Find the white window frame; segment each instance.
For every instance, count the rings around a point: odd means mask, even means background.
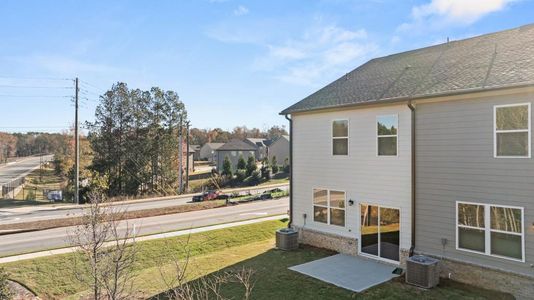
[[[519,262],[525,262],[525,234],[524,211],[524,207],[520,207],[505,205],[492,204],[460,201],[456,201],[456,250],[479,254]],[[521,233],[510,232],[501,230],[491,229],[491,207],[495,207],[517,209],[521,210]],[[518,259],[510,257],[493,254],[491,252],[491,233],[493,232],[521,236],[522,258]],[[473,205],[484,206],[484,228],[481,228],[463,225],[459,225],[458,212],[458,208],[459,204]],[[461,248],[459,245],[459,227],[480,230],[484,230],[485,243],[484,252],[480,252],[475,250]]]
[[[331,144],[330,148],[331,154],[331,156],[336,157],[345,157],[349,156],[350,152],[350,137],[349,139],[350,133],[350,123],[349,119],[334,119],[330,121]],[[347,136],[345,137],[334,137],[333,127],[335,121],[346,121],[347,123]],[[347,139],[347,154],[334,154],[334,150],[333,146],[335,138],[336,139]]]
[[[338,189],[316,188],[312,188],[312,220],[313,222],[318,224],[329,225],[338,227],[343,228],[347,226],[347,194],[345,190]],[[345,206],[344,208],[332,207],[330,201],[330,195],[331,191],[339,192],[343,192],[344,194],[344,202]],[[344,224],[342,227],[341,225],[331,224],[331,215],[330,210],[331,208],[341,210],[345,211],[344,212]],[[315,206],[328,209],[327,210],[327,221],[326,223],[315,221],[314,216],[314,208]],[[314,203],[314,190],[323,190],[327,192],[327,204],[326,206],[317,204]]]
[[[494,158],[531,158],[531,102],[525,103],[510,104],[500,105],[494,105],[494,118],[493,122],[494,136]],[[497,133],[513,133],[516,132],[528,132],[528,155],[524,156],[510,156],[498,155],[497,146]],[[496,125],[497,117],[497,112],[498,108],[512,107],[516,107],[519,106],[527,106],[528,112],[528,129],[510,130],[497,130],[497,123]]]
[[[402,221],[403,212],[401,208],[399,207],[383,205],[369,202],[361,202],[358,206],[358,223],[359,233],[358,238],[360,239],[358,243],[358,253],[363,256],[384,261],[398,265],[400,265],[400,262],[402,249],[401,245],[404,237]],[[380,208],[395,209],[399,211],[399,261],[396,261],[381,257],[380,254],[380,247],[379,247],[377,256],[363,252],[362,252],[361,248],[362,244],[361,242],[362,234],[361,213],[362,213],[361,209],[362,205],[377,206],[379,210],[378,219],[378,242],[380,246],[381,241],[381,233],[380,228],[381,217]]]
[[[375,123],[376,148],[376,156],[379,157],[398,157],[399,155],[399,115],[397,114],[389,114],[387,115],[380,115],[376,116]],[[397,134],[393,135],[379,135],[378,132],[378,119],[381,117],[390,117],[392,116],[396,117],[396,124]],[[379,138],[381,137],[396,137],[396,155],[380,155],[379,152]]]

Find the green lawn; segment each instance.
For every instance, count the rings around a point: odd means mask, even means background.
[[[274,233],[276,229],[286,226],[287,222],[279,221],[264,222],[191,235],[189,244],[192,256],[188,276],[188,280],[195,280],[199,277],[216,272],[236,271],[245,266],[254,270],[255,285],[252,299],[408,299],[513,299],[507,295],[480,289],[450,281],[443,281],[440,287],[428,291],[407,285],[400,279],[380,285],[360,294],[351,292],[289,270],[288,267],[304,263],[334,254],[330,251],[309,247],[302,247],[296,251],[287,252],[274,249]],[[87,287],[75,280],[72,271],[73,254],[69,254],[12,263],[3,265],[15,280],[23,283],[35,291],[43,299],[77,299],[87,294]],[[136,272],[135,286],[137,291],[137,296],[156,299],[166,299],[162,296],[153,296],[164,292],[166,288],[162,282],[158,265],[168,270],[171,266],[168,254],[184,250],[180,245],[189,237],[176,237],[139,243],[139,257],[135,268]],[[242,299],[242,288],[234,283],[227,283],[222,288],[223,294],[230,299]]]
[[[439,287],[428,290],[418,288],[405,284],[402,278],[382,284],[359,294],[334,286],[289,270],[288,267],[311,261],[334,254],[330,251],[309,247],[301,247],[298,251],[288,252],[271,249],[259,255],[223,270],[224,271],[237,271],[244,266],[256,270],[256,282],[253,292],[253,299],[357,299],[404,299],[408,300],[419,299],[455,299],[513,299],[512,296],[492,291],[485,290],[444,279]],[[240,299],[243,291],[239,284],[227,284],[223,289],[223,294],[231,299]]]
[[[191,235],[189,243],[191,255],[194,259],[196,267],[192,268],[196,273],[190,275],[193,277],[203,275],[236,263],[257,254],[265,249],[272,248],[272,240],[276,229],[286,226],[284,221],[269,221],[265,222],[212,231]],[[77,281],[73,275],[72,264],[74,254],[65,254],[1,265],[9,272],[11,278],[24,284],[33,290],[43,299],[62,299],[72,295],[84,294],[88,287]],[[187,240],[188,236],[183,236],[138,243],[138,256],[135,271],[137,275],[136,284],[139,293],[148,296],[163,292],[165,288],[159,279],[159,264],[171,263],[169,253],[176,252],[181,253],[183,249],[181,245]],[[232,249],[241,246],[245,249]],[[257,243],[264,246],[258,248]]]

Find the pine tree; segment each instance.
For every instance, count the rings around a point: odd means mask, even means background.
[[[254,156],[249,156],[247,161],[246,168],[247,176],[251,176],[252,174],[257,168],[256,162]]]
[[[272,159],[271,165],[273,173],[274,174],[278,173],[279,169],[276,157],[277,156],[273,156]]]
[[[246,169],[246,162],[242,154],[241,156],[240,154],[237,165],[237,170],[241,170],[242,168],[242,170]]]
[[[225,156],[223,163],[222,169],[222,173],[220,174],[227,176],[232,176],[231,164],[229,159],[228,156]]]

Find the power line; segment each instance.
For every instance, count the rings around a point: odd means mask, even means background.
[[[35,128],[69,128],[69,126],[0,126],[0,128],[5,129],[18,129]]]
[[[57,95],[59,96],[51,95],[20,95],[4,94],[0,94],[0,97],[5,97],[24,98],[71,98],[74,96],[70,95]]]
[[[82,84],[87,86],[88,87],[93,88],[99,91],[100,92],[104,93],[106,92],[105,89],[100,88],[92,84],[91,84],[84,80],[80,80],[80,84],[81,82]]]
[[[57,86],[30,86],[12,85],[0,85],[0,89],[1,87],[8,88],[23,88],[40,89],[73,89],[73,87]]]
[[[74,79],[66,78],[61,78],[43,77],[22,77],[4,76],[0,75],[1,80],[2,79],[17,80],[40,80],[59,81],[71,81]]]

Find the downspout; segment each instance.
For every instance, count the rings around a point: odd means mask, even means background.
[[[290,180],[289,187],[290,191],[289,192],[289,217],[288,228],[291,228],[293,219],[293,184],[294,180],[293,163],[293,127],[292,120],[286,113],[285,117],[289,122],[289,131],[290,136],[289,143],[289,162],[290,166],[289,179]]]
[[[410,257],[414,255],[415,246],[416,240],[416,122],[416,111],[415,107],[410,99],[408,106],[411,111],[411,220],[411,245],[409,253]]]

